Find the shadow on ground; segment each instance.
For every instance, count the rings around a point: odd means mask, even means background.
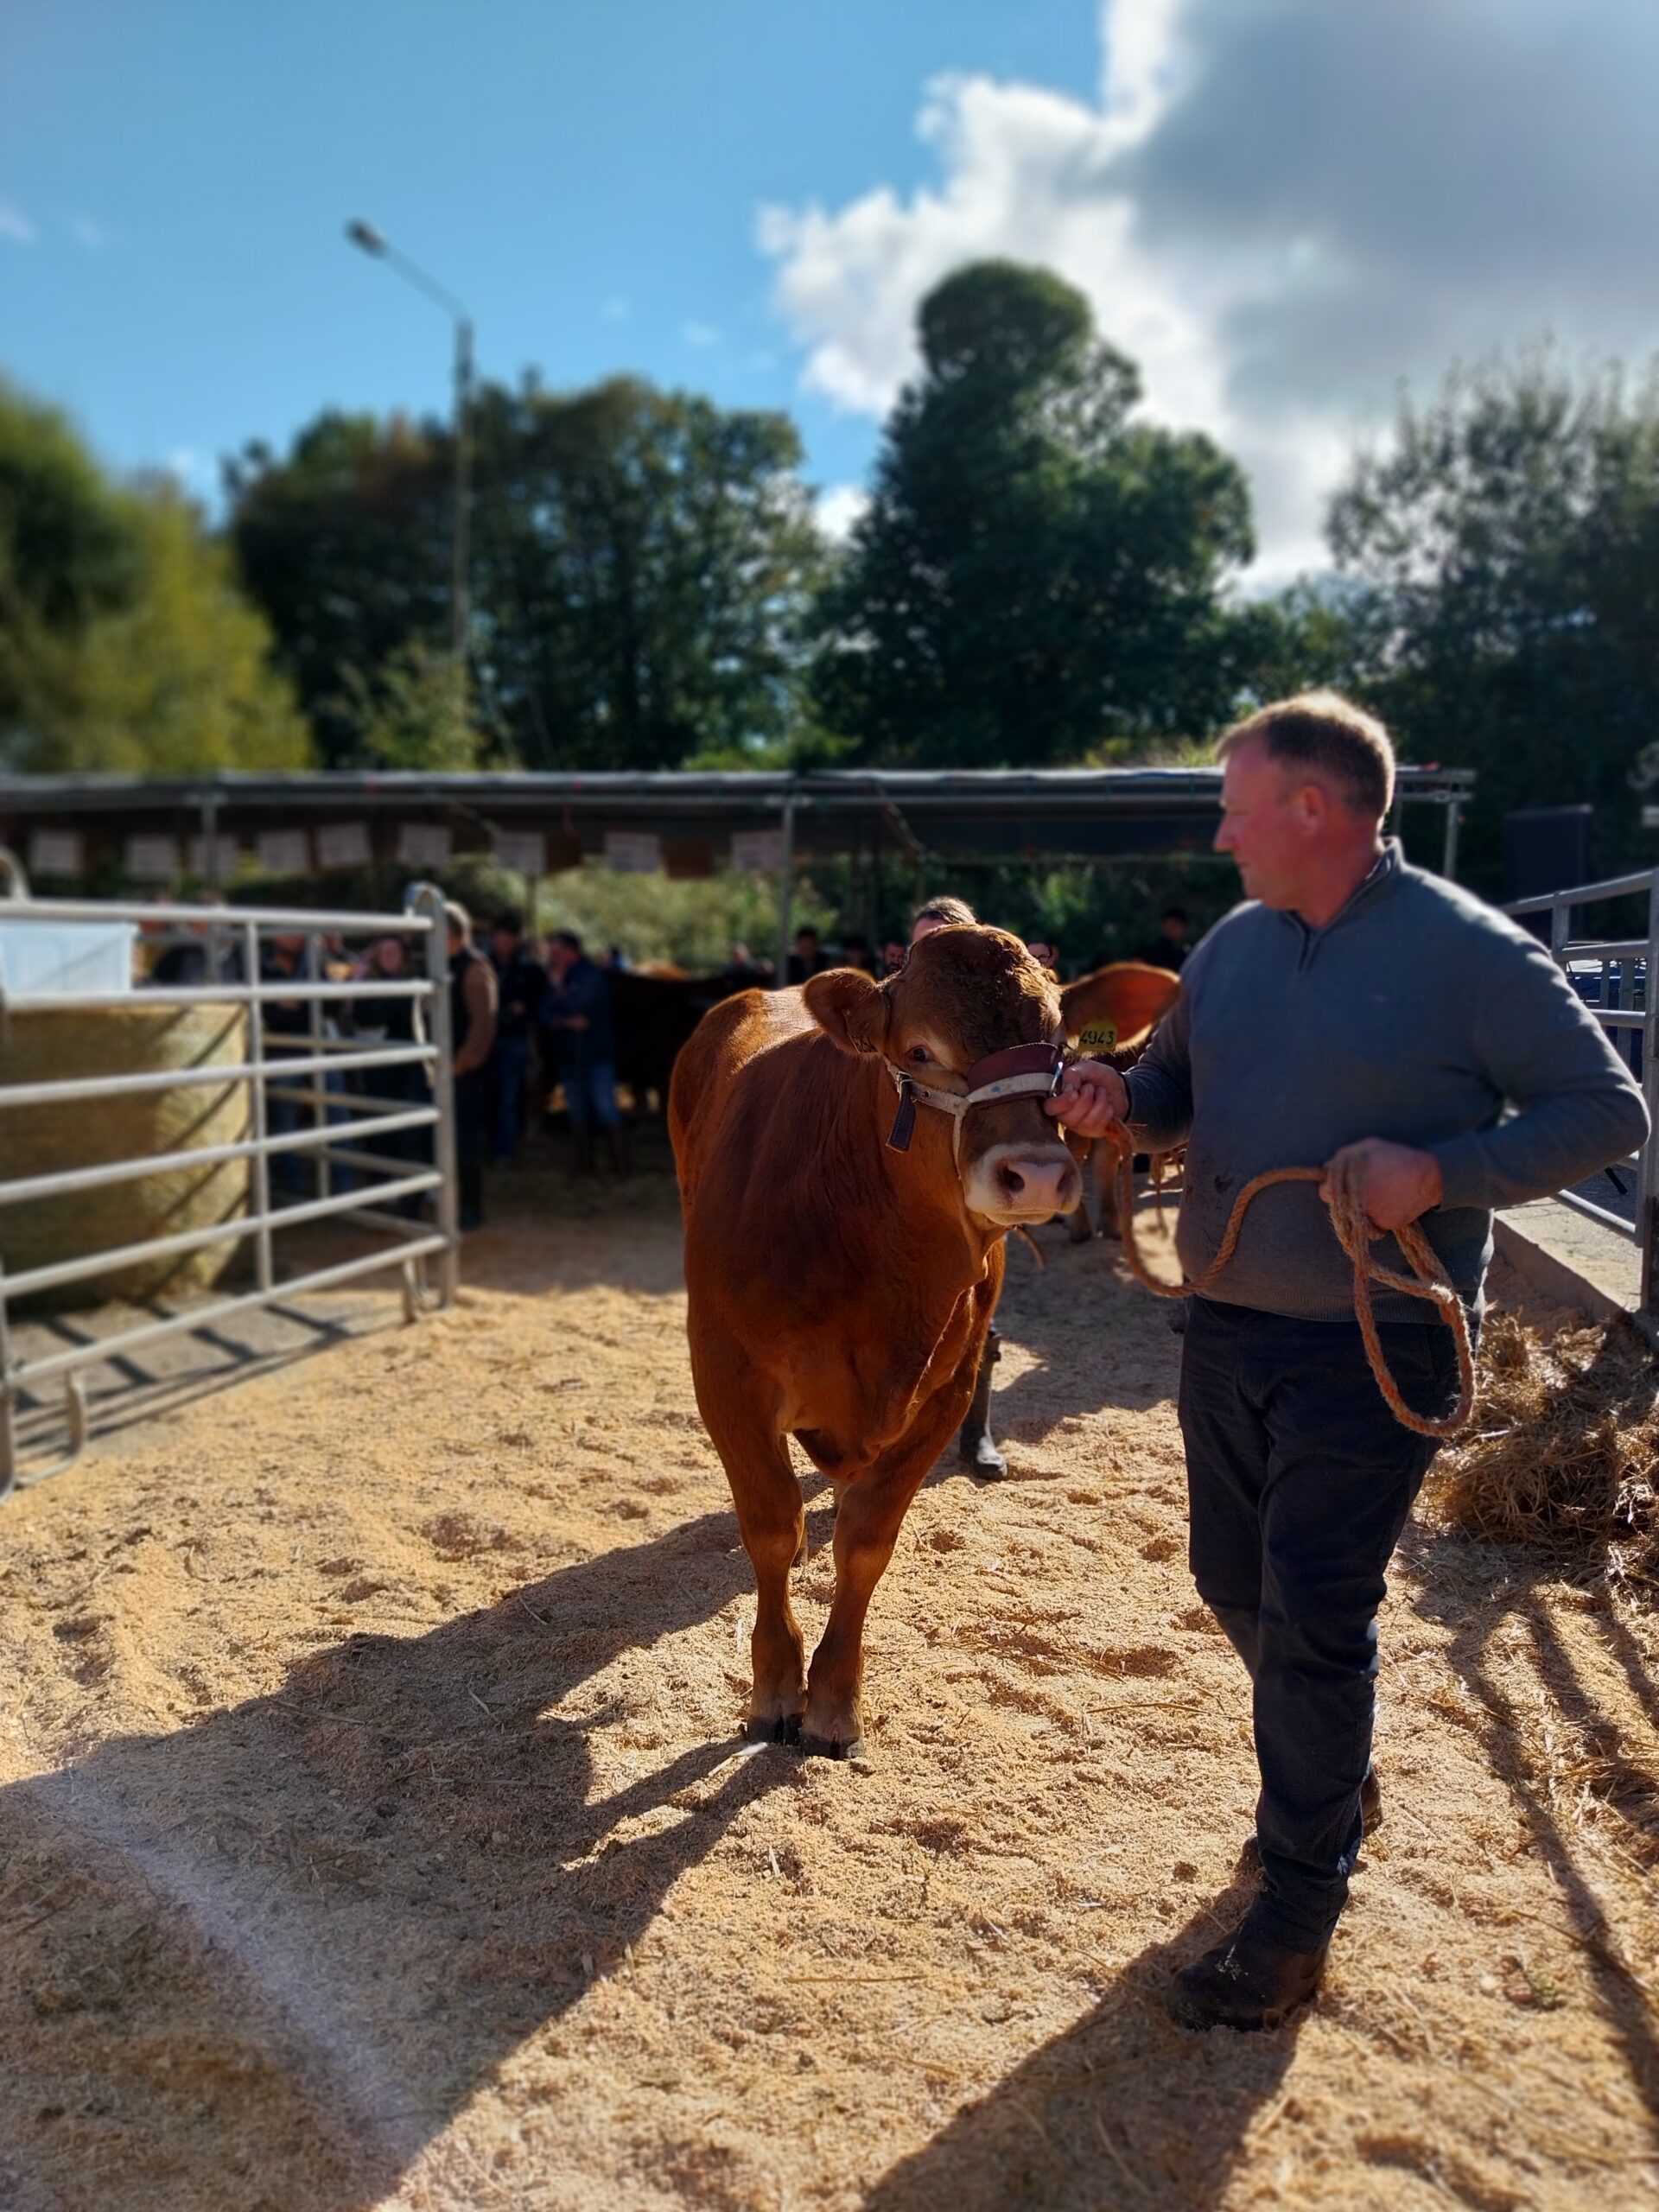
[[[118,1738],[60,1772],[0,1790],[0,1925],[9,1940],[0,2018],[0,2201],[181,2212],[353,2212],[374,2203],[531,2034],[558,2017],[648,1929],[671,1885],[711,1850],[739,1809],[800,1771],[790,1754],[739,1757],[734,1742],[683,1744],[617,1794],[593,1798],[594,1735],[629,1719],[613,1700],[569,1710],[594,1673],[709,1618],[751,1581],[729,1516],[712,1513],[658,1540],[571,1566],[418,1638],[358,1635],[298,1664],[281,1688],[169,1735]]]
[[[1280,2094],[1294,2055],[1298,2023],[1270,2035],[1192,2034],[1173,2024],[1165,2005],[1170,1976],[1241,1916],[1248,1893],[1236,1888],[1195,1916],[1175,1937],[1150,1947],[1121,1971],[1093,2012],[1027,2059],[982,2101],[964,2109],[925,2147],[898,2164],[869,2191],[863,2212],[1208,2212],[1223,2202],[1251,2135]],[[1185,2086],[1179,2101],[1167,2096],[1170,2075],[1179,2074]]]

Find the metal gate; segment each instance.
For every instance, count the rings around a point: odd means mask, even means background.
[[[1659,1343],[1659,868],[1533,896],[1508,904],[1503,911],[1512,916],[1548,915],[1550,950],[1598,1020],[1611,1033],[1637,1071],[1655,1128],[1632,1164],[1637,1179],[1634,1223],[1572,1191],[1558,1193],[1560,1203],[1636,1242],[1639,1262],[1639,1303],[1633,1318],[1650,1338]],[[1576,910],[1638,896],[1646,901],[1646,935],[1619,940],[1573,935]]]
[[[26,1011],[142,1006],[245,1007],[248,1045],[245,1062],[0,1084],[0,1172],[9,1150],[5,1128],[12,1111],[200,1085],[247,1084],[247,1130],[232,1142],[152,1153],[29,1177],[0,1175],[0,1208],[238,1160],[249,1162],[248,1207],[233,1219],[56,1260],[9,1276],[0,1262],[0,1498],[19,1478],[16,1417],[19,1394],[60,1379],[66,1393],[71,1465],[86,1441],[85,1370],[162,1340],[272,1303],[393,1268],[401,1272],[405,1312],[412,1319],[428,1302],[448,1305],[455,1289],[459,1246],[447,929],[441,891],[425,885],[412,892],[406,912],[395,914],[35,899],[26,895],[0,899],[0,922],[159,924],[190,933],[210,981],[95,992],[0,992],[0,1023]],[[246,1239],[251,1245],[256,1287],[228,1296],[208,1295],[118,1333],[29,1359],[15,1357],[9,1309],[16,1301],[128,1266]],[[275,1242],[283,1230],[323,1219],[341,1219],[382,1238],[372,1251],[279,1278]],[[331,980],[326,973],[325,943],[390,938],[405,944],[407,980]],[[346,1001],[410,1001],[413,1041],[387,1044],[340,1034],[335,1018]],[[429,1081],[429,1103],[373,1096],[376,1071],[418,1068]],[[272,1165],[313,1160],[316,1195],[274,1204]],[[378,1140],[429,1129],[430,1165],[375,1151]],[[272,974],[273,940],[300,938],[306,947],[297,973]],[[270,1028],[266,1010],[279,1004],[303,1023]],[[365,1190],[335,1185],[364,1175],[376,1179]],[[409,1209],[430,1199],[431,1219],[416,1218]],[[435,1292],[426,1272],[435,1261]]]

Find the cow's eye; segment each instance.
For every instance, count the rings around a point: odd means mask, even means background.
[[[918,1046],[912,1047],[908,1056],[912,1062],[918,1064],[926,1064],[931,1057],[925,1048]]]

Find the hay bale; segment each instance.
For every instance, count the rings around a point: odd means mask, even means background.
[[[1491,1541],[1541,1545],[1563,1557],[1593,1555],[1617,1578],[1659,1588],[1659,1385],[1652,1354],[1630,1328],[1622,1323],[1568,1329],[1547,1338],[1512,1314],[1496,1309],[1487,1316],[1479,1352],[1479,1394],[1466,1440],[1441,1451],[1434,1487],[1439,1506],[1453,1524]]]
[[[240,1006],[153,1007],[137,995],[128,1006],[12,1011],[0,1024],[0,1085],[243,1063],[246,1059],[247,1016]],[[250,1084],[230,1080],[57,1105],[0,1108],[0,1154],[8,1179],[244,1140],[251,1131]],[[250,1185],[249,1162],[241,1159],[0,1208],[0,1256],[9,1274],[157,1236],[219,1224],[246,1214]],[[204,1249],[111,1270],[22,1302],[41,1309],[65,1310],[117,1298],[135,1300],[213,1285],[232,1262],[241,1240],[229,1239]]]

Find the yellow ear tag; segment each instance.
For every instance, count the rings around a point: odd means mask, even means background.
[[[1118,1033],[1114,1024],[1108,1023],[1090,1024],[1081,1032],[1078,1040],[1079,1050],[1086,1055],[1109,1052],[1116,1046]]]

